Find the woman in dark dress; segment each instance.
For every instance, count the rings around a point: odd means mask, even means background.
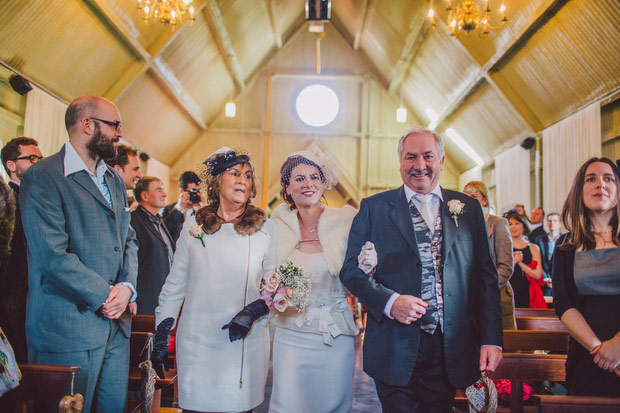
[[[563,225],[570,232],[561,239],[554,255],[553,271],[552,275],[555,295],[555,310],[571,335],[571,339],[566,366],[568,394],[596,396],[620,396],[620,228],[617,220],[620,213],[619,198],[619,177],[615,166],[608,158],[591,158],[579,169],[563,207],[562,214]]]
[[[537,245],[528,242],[526,236],[530,233],[529,224],[526,218],[521,215],[515,213],[508,216],[509,230],[512,237],[513,247],[514,270],[510,282],[513,288],[515,305],[515,308],[528,308],[532,307],[532,295],[534,295],[542,297],[542,291],[540,286],[535,282],[542,279],[542,271],[540,250]],[[531,293],[530,288],[536,290]],[[530,281],[531,278],[534,282]]]

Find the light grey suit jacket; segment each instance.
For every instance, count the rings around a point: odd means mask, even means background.
[[[105,177],[111,195],[113,207],[111,208],[87,172],[81,171],[64,177],[64,159],[65,151],[64,146],[60,152],[41,161],[29,168],[21,182],[20,205],[28,245],[29,288],[26,323],[28,346],[37,350],[53,352],[71,352],[91,349],[104,345],[108,338],[111,324],[118,323],[125,336],[130,336],[131,319],[128,309],[117,321],[111,321],[96,313],[108,296],[111,286],[121,282],[130,282],[135,288],[137,273],[137,244],[134,230],[130,226],[130,213],[124,184],[117,172],[108,167]]]

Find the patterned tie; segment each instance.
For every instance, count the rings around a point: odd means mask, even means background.
[[[101,188],[101,192],[104,197],[108,203],[111,209],[113,207],[112,202],[112,200],[109,188],[104,178],[101,182],[102,182]]]
[[[166,245],[168,253],[169,268],[171,267],[174,255],[172,245],[167,231],[164,226],[160,214],[154,216],[153,222],[155,223],[162,239]]]
[[[431,233],[434,233],[434,225],[433,214],[431,208],[431,203],[433,196],[432,192],[428,194],[414,194],[415,198],[420,202],[421,206],[420,210],[420,214],[426,223]]]

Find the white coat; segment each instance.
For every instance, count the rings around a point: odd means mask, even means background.
[[[223,224],[215,233],[203,235],[204,247],[199,239],[189,235],[189,229],[197,223],[193,216],[186,221],[178,241],[173,266],[160,295],[156,316],[156,324],[169,317],[176,319],[183,304],[183,310],[177,333],[177,364],[180,408],[191,410],[225,412],[236,412],[250,410],[263,402],[269,360],[269,335],[266,319],[256,322],[246,339],[230,343],[227,330],[220,329],[243,307],[259,298],[259,288],[262,277],[275,268],[275,225],[268,219],[260,229],[250,235],[240,235],[231,224]]]

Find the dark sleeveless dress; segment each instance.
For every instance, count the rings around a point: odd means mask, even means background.
[[[618,271],[620,264],[620,248],[576,251],[574,265],[574,279],[579,295],[582,315],[597,337],[602,341],[611,340],[620,330],[620,275]],[[587,350],[572,339],[566,366],[569,394],[595,396],[620,396],[620,377],[611,372],[600,369],[594,363]]]
[[[530,295],[529,291],[530,283],[525,274],[519,265],[516,262],[510,280],[513,290],[515,304],[515,308],[530,308]],[[523,264],[530,264],[532,260],[532,256],[529,243],[524,249],[513,248],[513,251],[521,251],[523,254]]]

